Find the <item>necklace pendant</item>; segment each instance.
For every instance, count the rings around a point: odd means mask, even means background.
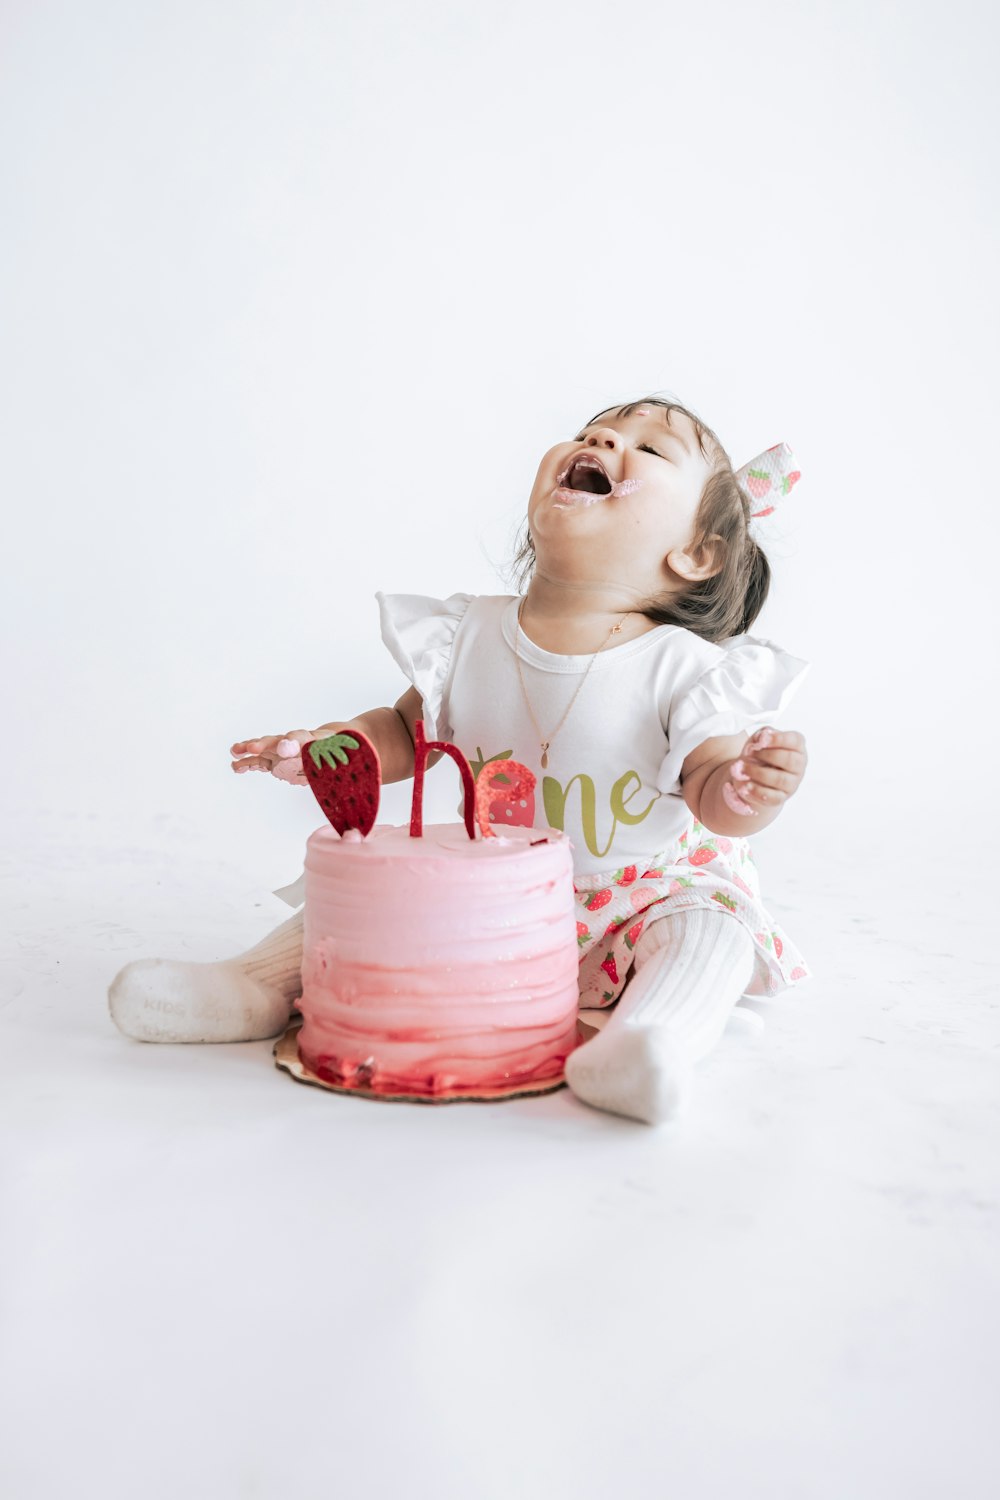
[[[548,768],[548,743],[542,743],[542,751],[540,764],[543,769]]]

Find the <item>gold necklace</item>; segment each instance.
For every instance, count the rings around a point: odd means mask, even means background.
[[[515,658],[522,691],[529,714],[539,738],[541,753],[541,767],[545,770],[548,766],[548,752],[552,742],[566,721],[587,679],[597,657],[606,647],[614,635],[621,632],[625,620],[633,611],[626,612],[618,623],[611,628],[606,639],[592,656],[586,670],[557,726],[546,738],[535,716],[527,691],[521,667],[521,660],[518,648],[521,634],[520,619],[525,600],[523,598],[517,609],[516,624]]]

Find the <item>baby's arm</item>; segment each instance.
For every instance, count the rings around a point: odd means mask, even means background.
[[[687,805],[702,824],[711,831],[726,836],[747,836],[767,826],[777,817],[785,801],[797,790],[806,769],[807,757],[804,737],[798,732],[764,728],[748,739],[740,735],[707,739],[686,757],[681,774],[682,791]]]
[[[280,778],[305,784],[296,747],[336,733],[349,733],[353,729],[360,731],[372,742],[378,752],[383,783],[402,781],[412,776],[414,769],[414,725],[423,713],[422,699],[416,688],[410,687],[392,708],[386,707],[366,711],[350,721],[338,721],[325,724],[312,731],[296,730],[282,736],[271,736],[234,743],[231,748],[233,772],[260,770],[271,772]],[[428,758],[428,766],[440,759],[441,752],[434,752]]]

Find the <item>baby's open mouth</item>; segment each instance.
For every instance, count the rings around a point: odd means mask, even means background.
[[[635,477],[619,480],[616,484],[612,482],[602,463],[596,456],[587,453],[576,455],[558,475],[555,488],[552,493],[554,506],[564,509],[574,509],[594,505],[607,499],[622,499],[640,488],[643,481]]]
[[[614,486],[599,459],[588,455],[578,455],[567,468],[557,476],[557,485],[561,488],[577,493],[600,497],[609,496]]]

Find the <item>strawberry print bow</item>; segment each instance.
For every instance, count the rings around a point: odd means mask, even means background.
[[[792,451],[783,441],[766,450],[735,472],[737,482],[750,501],[751,522],[759,522],[773,513],[776,507],[789,493],[801,476]]]

